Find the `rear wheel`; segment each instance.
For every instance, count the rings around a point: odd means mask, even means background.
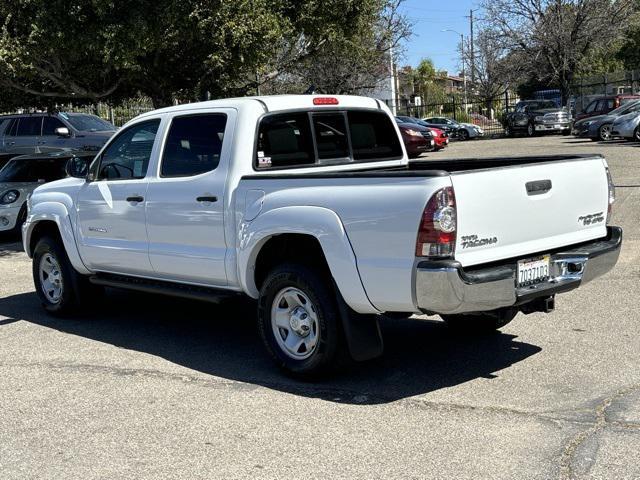
[[[69,315],[77,312],[82,305],[102,294],[103,288],[89,284],[88,279],[76,271],[71,264],[60,240],[54,237],[46,236],[39,240],[34,250],[32,268],[36,292],[45,310],[55,315]]]
[[[612,137],[611,132],[612,125],[610,124],[605,124],[600,127],[598,132],[599,140],[602,141],[606,141],[611,140]]]
[[[346,352],[336,294],[333,290],[331,281],[314,269],[298,264],[284,264],[273,269],[268,275],[260,290],[258,318],[259,330],[265,347],[278,366],[290,373],[302,376],[313,376],[326,372],[336,365]]]
[[[639,126],[635,128],[633,136],[633,140],[638,141],[640,141],[640,126]]]
[[[468,131],[465,129],[461,129],[458,134],[460,140],[463,141],[468,140],[470,136]]]
[[[490,312],[462,314],[445,315],[441,315],[442,319],[446,322],[449,327],[458,332],[479,333],[489,333],[494,332],[510,323],[517,314],[517,310],[508,308]]]

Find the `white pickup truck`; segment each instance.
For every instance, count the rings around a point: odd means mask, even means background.
[[[385,105],[369,97],[304,95],[227,99],[172,107],[143,114],[125,125],[102,149],[88,169],[85,162],[69,163],[70,178],[41,186],[31,195],[23,235],[24,249],[32,257],[35,288],[46,310],[57,315],[73,312],[109,286],[216,301],[240,295],[257,300],[259,328],[267,350],[282,368],[300,374],[313,374],[333,366],[340,359],[366,360],[383,352],[378,316],[438,315],[459,328],[494,330],[506,324],[519,312],[552,311],[555,294],[574,289],[613,268],[621,247],[622,229],[608,225],[615,192],[605,159],[595,156],[477,159],[409,162],[392,115]]]

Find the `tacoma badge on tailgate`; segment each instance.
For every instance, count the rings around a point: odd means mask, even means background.
[[[480,238],[476,235],[470,235],[466,236],[462,236],[462,247],[463,249],[467,248],[471,248],[494,244],[498,242],[497,237],[484,238]]]

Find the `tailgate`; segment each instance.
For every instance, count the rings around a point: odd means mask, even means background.
[[[597,157],[577,160],[548,162],[452,173],[451,177],[456,197],[458,224],[455,257],[464,267],[541,252],[606,236],[606,219],[608,207],[608,185],[604,159]]]

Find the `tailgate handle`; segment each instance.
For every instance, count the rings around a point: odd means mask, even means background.
[[[551,190],[552,186],[551,180],[542,180],[527,182],[526,185],[527,194],[531,196],[532,195],[538,195],[546,193]]]

